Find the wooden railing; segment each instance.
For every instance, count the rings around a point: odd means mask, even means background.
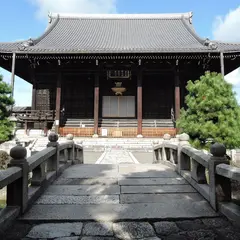
[[[13,111],[11,115],[16,117],[17,118],[21,120],[26,120],[43,121],[53,121],[55,118],[55,110],[25,110],[23,111]]]
[[[172,141],[170,135],[164,134],[164,140],[159,144],[155,144],[154,149],[154,156],[153,163],[163,163],[171,167],[175,170],[189,182],[210,204],[214,210],[219,211],[233,221],[240,223],[240,206],[233,201],[232,196],[232,180],[240,182],[240,169],[229,165],[230,163],[226,156],[226,149],[224,145],[217,143],[213,144],[210,149],[210,153],[206,153],[200,150],[198,150],[192,147],[189,142],[189,136],[186,134],[179,135],[177,141]],[[240,204],[240,199],[238,199],[238,200]]]
[[[0,189],[7,187],[7,196],[6,207],[0,211],[0,229],[4,229],[8,227],[10,223],[18,216],[24,213],[53,181],[68,167],[73,164],[83,164],[83,150],[82,146],[75,144],[72,135],[68,135],[66,143],[58,144],[58,136],[54,133],[49,134],[49,142],[46,149],[36,153],[28,158],[26,158],[27,153],[26,148],[19,146],[12,148],[10,152],[11,160],[7,170],[0,170]],[[32,172],[32,178],[29,180],[29,173]]]

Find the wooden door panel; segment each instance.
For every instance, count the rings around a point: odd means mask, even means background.
[[[135,96],[103,96],[102,103],[102,116],[105,117],[114,117],[118,118],[119,117],[123,118],[126,117],[135,117]]]

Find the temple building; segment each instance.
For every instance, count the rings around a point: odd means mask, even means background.
[[[169,133],[174,135],[176,131],[175,121],[179,116],[181,107],[184,107],[184,98],[187,92],[185,88],[188,80],[196,80],[207,71],[215,71],[225,75],[240,66],[240,44],[226,43],[201,38],[195,31],[192,22],[192,12],[176,14],[100,14],[71,16],[55,14],[50,14],[48,28],[39,38],[16,42],[0,43],[0,67],[12,72],[12,84],[14,88],[14,76],[16,75],[32,84],[32,106],[30,110],[18,114],[19,119],[25,122],[26,128],[32,128],[41,123],[49,129],[53,129],[62,136],[72,132],[75,136],[142,137],[154,137]]]

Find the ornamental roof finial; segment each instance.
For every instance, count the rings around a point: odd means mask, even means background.
[[[52,12],[48,11],[48,22],[51,23],[52,21]]]
[[[193,12],[191,12],[193,11],[189,12],[189,23],[192,24]]]

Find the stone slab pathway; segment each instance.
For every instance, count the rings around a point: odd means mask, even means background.
[[[112,148],[106,150],[97,162],[99,164],[133,164],[135,163],[132,157],[131,156],[129,151],[125,149],[120,149],[116,147],[117,148],[112,147]]]
[[[135,221],[125,222],[127,221],[113,222],[79,222],[57,223],[43,223],[35,225],[26,223],[18,222],[8,231],[1,235],[0,233],[0,240],[29,240],[33,239],[76,240],[133,240],[137,239],[144,240],[218,240],[240,240],[240,229],[231,225],[231,223],[221,216],[216,218],[205,218],[193,220],[175,220],[150,221],[152,222],[144,221],[137,222]]]
[[[111,222],[125,220],[132,221],[146,219],[152,220],[159,219],[168,219],[210,217],[214,217],[218,216],[204,199],[181,177],[169,167],[159,164],[111,164],[100,164],[88,165],[75,165],[68,168],[63,173],[45,192],[35,203],[33,207],[20,219],[34,222],[43,221],[64,221],[68,220],[75,221],[104,221]]]

